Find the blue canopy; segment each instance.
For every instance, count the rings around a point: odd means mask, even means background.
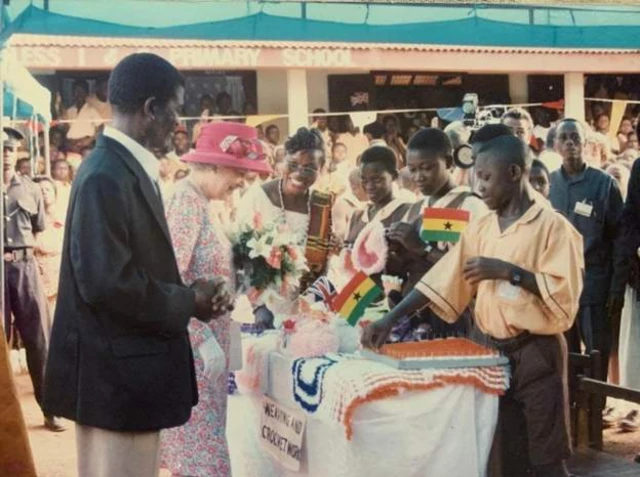
[[[42,9],[43,0],[12,0],[8,12],[10,21],[0,38],[2,42],[14,33],[90,36],[200,39],[207,40],[249,40],[365,42],[525,47],[640,49],[640,6],[580,6],[470,5],[350,3],[253,1],[125,0],[48,0],[49,11]]]

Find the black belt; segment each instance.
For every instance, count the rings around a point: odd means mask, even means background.
[[[513,338],[503,339],[499,339],[488,336],[488,340],[495,348],[504,353],[512,353],[520,349],[530,342],[533,338],[535,336],[526,331]]]
[[[12,262],[25,261],[34,257],[34,252],[33,248],[20,248],[18,249],[5,249],[3,256],[4,262]]]

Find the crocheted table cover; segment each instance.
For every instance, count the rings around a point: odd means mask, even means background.
[[[353,355],[334,355],[318,358],[301,358],[294,361],[292,367],[294,399],[304,411],[319,418],[336,421],[344,425],[347,439],[351,439],[353,435],[353,418],[358,406],[394,396],[406,391],[425,391],[452,385],[472,386],[482,392],[498,396],[504,394],[508,387],[509,379],[508,368],[504,366],[490,366],[437,369],[403,370],[395,369],[384,364]]]

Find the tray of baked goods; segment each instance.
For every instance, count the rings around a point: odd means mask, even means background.
[[[465,338],[448,338],[411,342],[386,344],[376,351],[364,349],[360,352],[363,357],[386,364],[400,370],[410,370],[474,367],[489,366],[503,366],[509,363],[508,359],[495,350]]]

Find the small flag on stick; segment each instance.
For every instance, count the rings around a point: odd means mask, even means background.
[[[462,232],[466,227],[469,221],[470,216],[469,211],[457,209],[437,208],[426,208],[423,213],[423,220],[421,233],[421,237],[424,242],[437,242],[441,241],[448,242],[457,242]]]
[[[324,302],[328,307],[335,296],[337,292],[332,282],[325,276],[321,276],[304,292],[303,296],[310,299],[313,303]]]
[[[332,310],[347,320],[350,325],[355,326],[357,322],[363,315],[367,307],[373,303],[380,295],[382,291],[371,278],[362,272],[358,272],[332,301]]]

